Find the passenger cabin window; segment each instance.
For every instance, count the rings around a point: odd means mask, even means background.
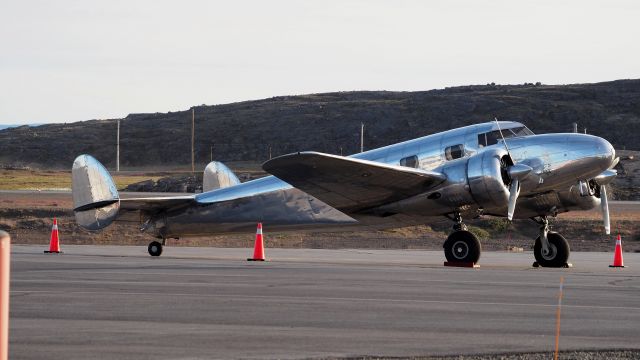
[[[400,161],[400,165],[403,166],[407,167],[416,168],[418,167],[418,157],[415,155],[407,157],[401,159]]]
[[[497,144],[502,137],[499,130],[495,130],[490,132],[484,133],[478,135],[478,143],[480,147],[488,146],[492,145]],[[522,127],[511,128],[502,130],[502,134],[505,139],[508,138],[524,136],[530,135],[534,135],[534,133],[526,127],[522,126]]]
[[[445,149],[445,156],[446,160],[452,160],[457,159],[463,157],[464,153],[464,146],[461,144],[457,144],[459,145],[450,146]]]

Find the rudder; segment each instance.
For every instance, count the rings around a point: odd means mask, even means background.
[[[73,163],[72,172],[72,192],[76,222],[82,227],[88,230],[99,230],[111,224],[116,217],[120,206],[120,199],[114,181],[106,169],[100,162],[90,155],[83,154],[77,157]]]
[[[219,189],[236,185],[240,183],[240,181],[233,171],[221,162],[216,161],[212,161],[205,168],[203,176],[203,192]]]

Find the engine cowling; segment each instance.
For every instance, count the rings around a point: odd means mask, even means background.
[[[513,165],[509,156],[506,150],[498,148],[484,151],[469,158],[467,165],[467,174],[469,191],[477,204],[484,209],[501,208],[506,207],[509,201],[509,185],[511,182],[508,172],[508,167]]]

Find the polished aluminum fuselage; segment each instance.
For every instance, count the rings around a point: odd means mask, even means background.
[[[431,191],[365,212],[346,214],[299,190],[273,176],[266,177],[229,187],[195,195],[197,205],[167,213],[153,219],[156,231],[164,237],[173,237],[253,231],[257,222],[263,222],[270,231],[297,230],[346,230],[351,226],[366,226],[374,228],[385,228],[429,223],[454,212],[475,216],[482,214],[506,216],[506,204],[491,206],[479,203],[478,198],[481,194],[471,192],[468,176],[473,173],[482,173],[481,163],[469,160],[486,151],[503,151],[505,144],[501,141],[496,144],[483,147],[479,145],[478,135],[497,129],[497,123],[482,123],[439,133],[353,155],[351,157],[399,166],[402,159],[416,155],[418,168],[443,173],[448,179],[437,189],[438,197],[434,197]],[[530,166],[534,170],[521,183],[521,191],[515,214],[518,219],[569,211],[591,209],[601,202],[596,196],[582,196],[577,188],[578,183],[595,177],[610,166],[615,156],[613,149],[606,140],[589,135],[571,133],[534,135],[507,138],[506,142],[515,162]],[[444,149],[456,145],[464,145],[464,153],[461,158],[447,161]],[[499,122],[502,129],[521,127],[517,122]]]

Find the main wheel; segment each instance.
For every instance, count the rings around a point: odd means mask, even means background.
[[[163,250],[163,247],[161,243],[157,241],[152,241],[148,246],[148,251],[151,256],[156,256],[156,257],[161,255]]]
[[[549,244],[548,252],[545,255],[542,250],[542,245],[539,236],[536,240],[534,246],[534,255],[537,262],[541,267],[564,267],[568,260],[570,252],[570,248],[566,239],[558,233],[554,232],[549,232],[547,236]]]
[[[446,259],[450,262],[462,262],[477,263],[481,254],[481,244],[475,235],[468,231],[456,231],[449,235],[449,236],[443,245]]]

